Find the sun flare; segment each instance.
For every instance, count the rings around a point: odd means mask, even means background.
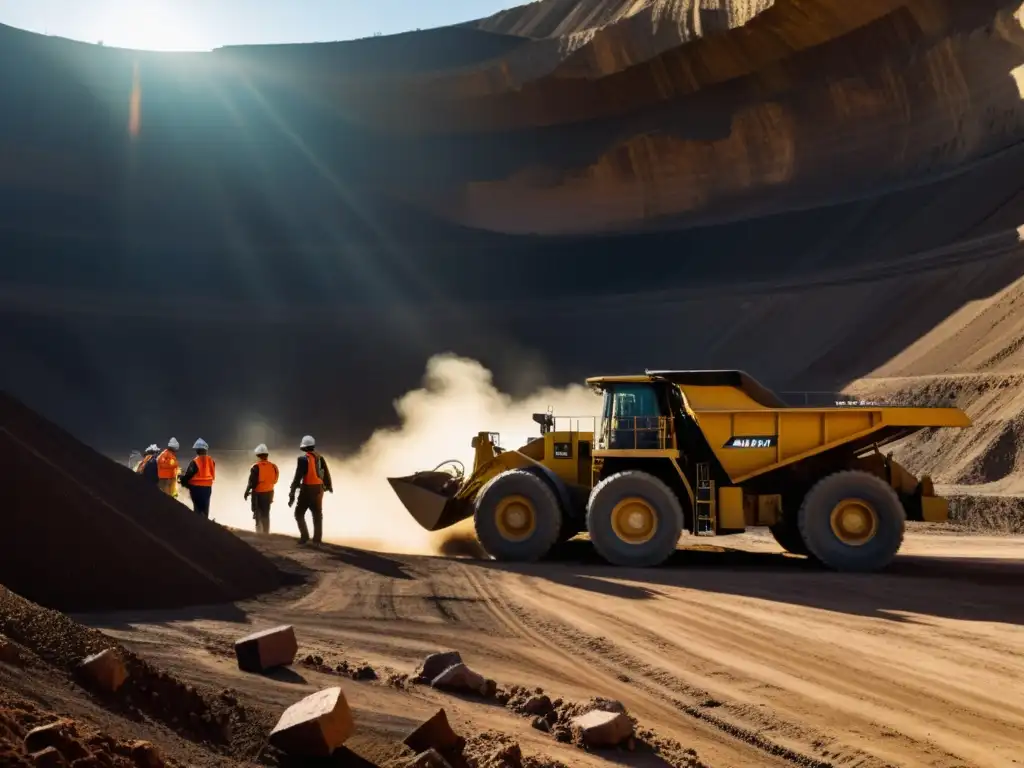
[[[177,51],[204,50],[210,47],[204,43],[202,30],[194,26],[174,8],[171,2],[158,0],[128,0],[108,6],[100,27],[107,33],[103,44],[116,47],[160,51]]]

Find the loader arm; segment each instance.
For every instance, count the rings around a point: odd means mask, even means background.
[[[438,471],[420,472],[408,476],[387,478],[390,485],[411,516],[420,526],[429,531],[441,530],[453,526],[473,515],[475,497],[486,483],[499,474],[508,470],[532,466],[545,467],[519,451],[501,451],[492,447],[475,443],[473,447],[477,450],[474,472],[460,483],[453,478],[444,478]]]
[[[472,503],[479,491],[494,477],[506,471],[524,468],[530,466],[541,466],[538,462],[515,450],[501,452],[485,463],[475,469],[473,473],[465,482],[456,495],[456,498]]]

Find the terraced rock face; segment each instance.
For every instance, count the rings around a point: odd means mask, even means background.
[[[357,126],[394,141],[391,164],[415,170],[422,140],[431,140],[433,161],[444,163],[453,178],[439,180],[439,169],[409,171],[421,182],[418,189],[390,184],[381,172],[374,181],[387,193],[456,223],[502,232],[552,234],[584,233],[678,225],[680,215],[693,225],[716,215],[747,216],[874,193],[881,187],[948,170],[1017,142],[1023,117],[1014,71],[1024,60],[1017,2],[937,0],[877,0],[855,3],[781,0],[777,2],[646,2],[537,3],[479,22],[474,29],[525,37],[507,52],[465,66],[423,68],[413,72],[313,73],[300,52],[287,59],[297,81],[308,75],[310,91],[328,90],[331,104]]]
[[[1020,74],[1024,56],[1020,0],[543,1],[458,26],[344,43],[224,48],[208,54],[150,54],[106,49],[0,29],[0,103],[11,105],[0,125],[0,236],[7,258],[0,267],[0,319],[16,331],[0,340],[6,366],[0,383],[90,438],[170,428],[151,414],[167,413],[201,386],[207,395],[184,412],[175,428],[233,442],[240,423],[273,414],[353,439],[390,416],[392,399],[415,385],[429,355],[448,349],[483,360],[509,388],[649,365],[746,368],[775,388],[832,388],[875,370],[969,303],[1008,287],[1022,275],[1017,255],[1024,159]],[[325,409],[293,394],[310,381],[330,381],[339,408]],[[370,392],[345,372],[371,369],[383,384]],[[162,382],[142,393],[127,381],[153,375]],[[85,405],[106,401],[103,430]]]

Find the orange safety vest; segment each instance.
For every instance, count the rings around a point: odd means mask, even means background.
[[[154,458],[153,455],[145,455],[142,459],[137,466],[135,470],[137,473],[141,473],[144,469],[148,462]]]
[[[205,487],[212,486],[215,478],[215,461],[210,455],[197,455],[193,460],[197,468],[196,474],[192,476],[189,482],[189,486],[196,486]]]
[[[302,482],[306,485],[322,485],[322,479],[319,473],[319,456],[314,452],[310,451],[306,452],[307,462],[307,470]]]
[[[175,454],[167,448],[157,456],[157,470],[159,479],[173,479],[177,477],[178,462]]]
[[[265,493],[272,490],[278,481],[279,477],[278,466],[268,460],[260,460],[254,466],[258,467],[258,474],[257,483],[254,490],[257,493]]]

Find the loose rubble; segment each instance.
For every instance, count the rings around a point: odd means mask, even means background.
[[[131,719],[141,719],[158,723],[189,740],[219,751],[246,753],[266,738],[266,731],[234,697],[229,700],[199,689],[154,666],[123,647],[114,645],[109,637],[79,624],[64,614],[40,607],[0,587],[0,633],[18,646],[21,662],[41,669],[58,671],[88,690],[106,707]]]
[[[417,670],[412,679],[414,683],[427,684],[437,689],[480,696],[487,699],[495,698],[497,691],[497,683],[493,680],[486,678],[468,667],[463,661],[459,651],[445,651],[428,655]]]
[[[79,667],[80,676],[93,687],[109,694],[116,693],[126,681],[129,674],[124,662],[117,650],[109,648],[96,654],[90,655],[82,661]]]
[[[270,734],[269,741],[272,745],[291,755],[307,757],[326,757],[344,744],[352,735],[355,729],[352,714],[345,695],[339,687],[332,687],[310,695],[292,705],[282,715]]]
[[[295,659],[298,649],[294,628],[289,625],[272,628],[251,634],[236,641],[234,647],[238,668],[244,671],[261,673],[277,667],[292,665]]]
[[[459,651],[445,651],[428,655],[417,669],[412,682],[430,684],[442,673],[449,668],[464,663]]]
[[[496,683],[471,670],[463,662],[450,667],[438,675],[431,683],[432,687],[449,691],[462,692],[480,695],[485,698],[492,698],[496,692]]]
[[[453,731],[443,708],[406,737],[403,743],[415,752],[428,766],[437,762],[438,757],[446,765],[456,766],[464,763],[463,752],[467,741]]]
[[[685,749],[675,741],[658,738],[652,731],[639,729],[622,702],[597,696],[586,702],[567,702],[560,698],[552,700],[540,687],[530,689],[520,686],[498,688],[496,684],[468,668],[456,650],[430,654],[421,664],[412,679],[418,684],[428,684],[437,689],[486,695],[520,716],[530,718],[532,727],[553,736],[557,741],[588,750],[610,750],[640,751],[671,756],[674,765],[696,768],[702,765],[693,750]],[[475,768],[488,768],[492,766],[558,765],[557,762],[537,762],[541,758],[523,758],[517,744],[502,742],[507,747],[496,752],[484,746],[488,741],[473,737],[465,741],[452,731],[443,708],[407,738],[406,743],[426,761],[434,759],[425,755],[431,748],[454,768],[466,765]],[[480,680],[487,680],[487,694],[480,694]],[[481,749],[488,752],[481,757]]]
[[[362,661],[353,661],[346,659],[328,661],[321,655],[307,654],[299,662],[304,666],[323,674],[336,675],[363,682],[374,681],[382,681],[388,685],[397,689],[402,690],[407,687],[409,680],[409,675],[386,667],[376,668]]]
[[[626,743],[633,738],[634,726],[632,722],[624,713],[610,712],[599,710],[593,710],[585,714],[576,717],[571,720],[572,729],[584,746],[588,748],[614,748]]]
[[[569,768],[565,763],[544,756],[524,755],[519,744],[512,737],[493,731],[486,731],[469,739],[466,746],[467,764],[470,768]]]
[[[137,740],[118,740],[69,718],[57,717],[24,700],[14,700],[7,696],[0,704],[0,765],[14,768],[18,766],[37,768],[44,766],[83,768],[175,768],[181,764],[164,756],[156,746],[147,741]]]

